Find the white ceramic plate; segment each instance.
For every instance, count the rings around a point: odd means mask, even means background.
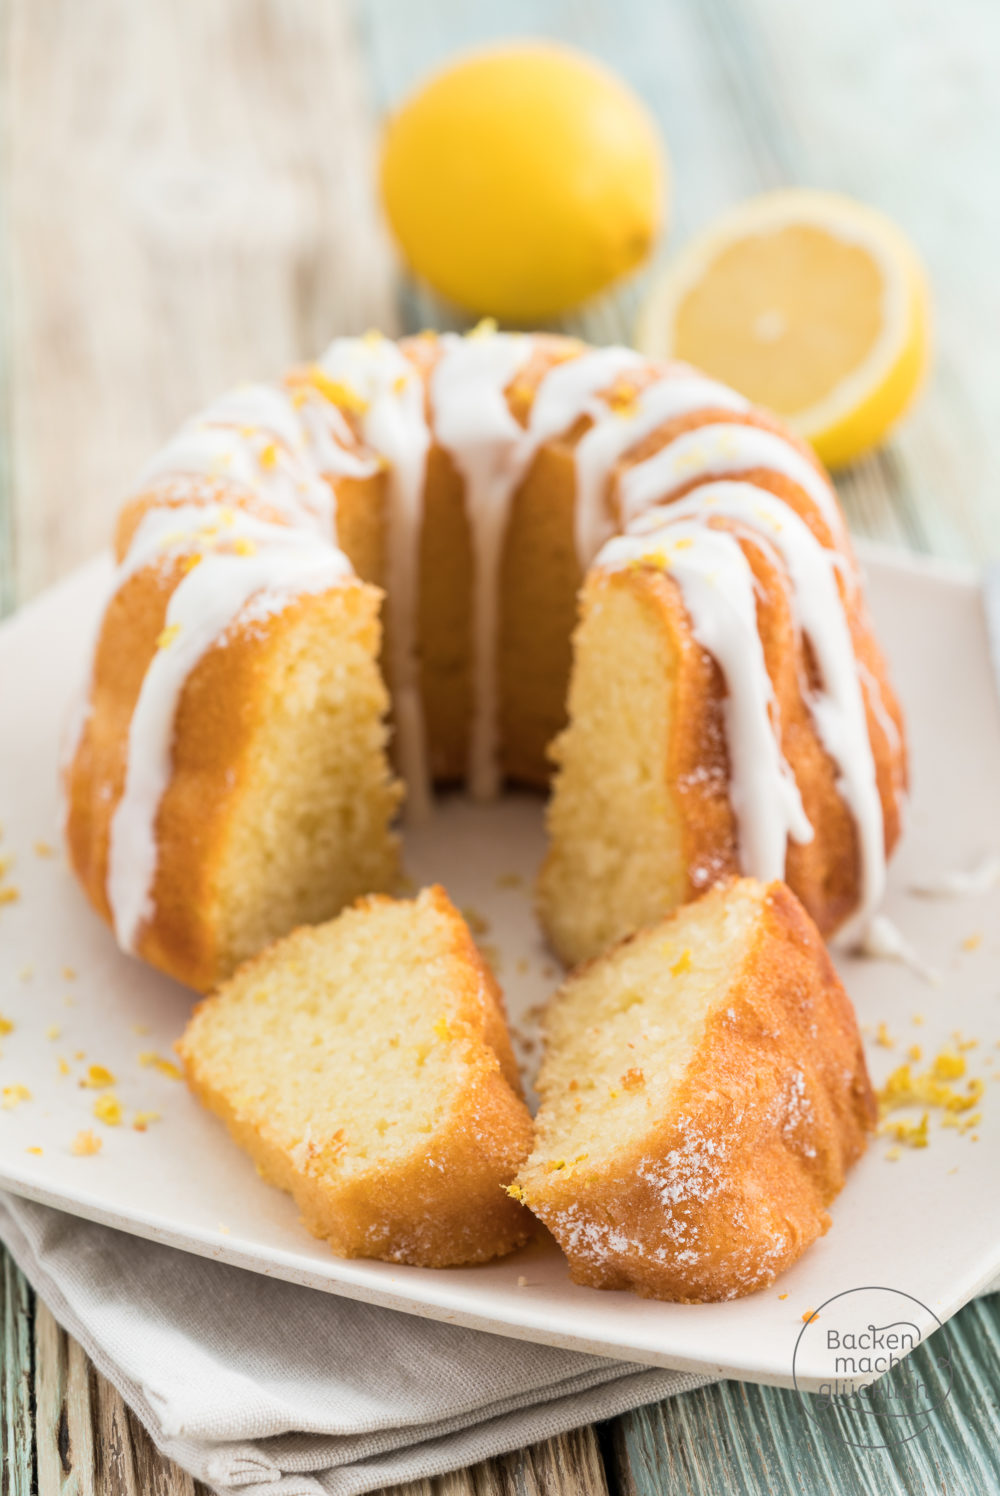
[[[1000,1272],[1000,1192],[997,1188],[1000,1088],[988,1078],[976,1140],[931,1120],[931,1145],[890,1162],[886,1140],[874,1143],[833,1208],[834,1226],[777,1285],[741,1302],[680,1307],[572,1286],[560,1252],[547,1240],[494,1265],[436,1271],[338,1259],[300,1227],[291,1200],[259,1181],[250,1162],[174,1079],[137,1060],[143,1050],[169,1056],[190,1004],[188,992],[118,952],[107,930],[89,909],[61,859],[35,851],[37,840],[57,845],[56,739],[81,670],[108,566],[94,562],[27,608],[0,630],[0,853],[16,857],[6,877],[20,888],[20,901],[0,906],[0,1012],[16,1025],[0,1042],[0,1087],[26,1086],[32,1098],[0,1113],[0,1184],[16,1192],[136,1234],[320,1289],[509,1335],[637,1361],[788,1385],[802,1314],[844,1290],[876,1283],[912,1294],[943,1320]],[[1000,850],[1000,712],[990,667],[980,596],[970,577],[867,551],[872,609],[910,719],[915,792],[905,844],[893,865],[887,912],[943,980],[936,987],[897,963],[843,960],[842,973],[869,1034],[884,1022],[896,1047],[869,1045],[876,1085],[914,1041],[934,1055],[956,1029],[981,1041],[967,1056],[972,1074],[1000,1073],[1000,890],[950,901],[916,898],[909,884]],[[439,806],[432,827],[407,840],[407,865],[415,880],[442,880],[458,904],[487,918],[513,1023],[530,1038],[530,1013],[558,979],[530,917],[530,884],[543,848],[540,802],[522,796],[482,809],[454,800]],[[91,1116],[96,1092],[78,1084],[90,1063],[112,1070],[127,1125],[106,1127]],[[103,1139],[98,1156],[73,1156],[70,1141],[88,1126]],[[807,1359],[796,1366],[800,1387],[818,1384],[826,1370]],[[163,1118],[140,1134],[128,1124],[136,1110],[158,1110]]]

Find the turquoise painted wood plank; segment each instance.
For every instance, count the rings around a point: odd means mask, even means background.
[[[33,1297],[26,1281],[7,1254],[0,1247],[0,1493],[4,1496],[31,1496],[34,1489],[34,1402],[32,1340]]]
[[[732,1496],[738,1493],[767,1493],[772,1496],[834,1492],[839,1496],[885,1496],[930,1491],[990,1493],[1000,1489],[997,1388],[1000,1381],[1000,1319],[997,1296],[968,1305],[945,1329],[954,1358],[955,1374],[953,1389],[925,1433],[892,1449],[855,1450],[844,1439],[872,1439],[868,1419],[841,1416],[831,1430],[808,1417],[796,1392],[724,1382],[624,1415],[605,1429],[604,1445],[610,1468],[624,1496]],[[932,1388],[940,1387],[942,1377],[935,1364],[941,1348],[934,1338],[916,1351],[911,1361]]]
[[[919,25],[911,18],[909,0],[846,0],[819,13],[795,0],[634,0],[627,9],[581,0],[441,0],[421,12],[420,26],[407,25],[408,0],[360,0],[357,16],[369,58],[374,101],[383,111],[395,105],[421,76],[458,51],[506,36],[548,36],[588,48],[622,73],[643,96],[660,124],[671,154],[674,184],[672,222],[666,253],[730,204],[756,192],[795,182],[846,191],[885,207],[913,236],[931,269],[938,326],[936,365],[926,396],[889,446],[841,475],[838,487],[855,530],[919,549],[970,559],[1000,552],[1000,458],[989,435],[1000,385],[1000,346],[989,330],[1000,325],[1000,283],[994,273],[992,248],[1000,231],[1000,194],[989,191],[1000,132],[1000,99],[992,83],[990,39],[1000,33],[1000,11],[988,22],[977,0],[944,9],[921,0]],[[641,280],[567,324],[596,342],[629,340]],[[462,322],[419,288],[404,282],[400,295],[402,324],[409,328]],[[959,110],[962,82],[969,86],[976,108]]]

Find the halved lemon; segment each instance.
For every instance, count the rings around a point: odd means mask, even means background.
[[[929,358],[929,302],[926,279],[917,254],[902,232],[881,213],[846,196],[791,188],[754,198],[728,213],[695,240],[662,272],[640,314],[635,343],[647,355],[687,360],[785,417],[829,466],[843,465],[879,443],[913,400]]]

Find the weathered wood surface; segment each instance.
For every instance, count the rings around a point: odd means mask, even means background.
[[[371,169],[377,117],[447,53],[498,35],[550,34],[591,49],[632,79],[658,116],[674,157],[674,243],[740,196],[793,181],[854,192],[887,208],[912,232],[932,271],[937,315],[937,367],[921,406],[885,450],[840,477],[840,491],[858,532],[968,559],[1000,551],[1000,448],[992,431],[1000,382],[1000,280],[993,269],[1000,224],[996,171],[1000,102],[994,79],[1000,12],[989,0],[847,0],[823,8],[786,0],[558,0],[434,0],[165,0],[0,0],[0,94],[5,167],[0,194],[0,610],[26,598],[102,545],[122,491],[156,443],[188,412],[236,380],[268,373],[342,332],[439,324],[451,316],[412,284],[397,284],[373,199]],[[999,1490],[1000,1310],[996,1299],[969,1305],[948,1327],[957,1356],[955,1390],[930,1433],[894,1454],[861,1454],[817,1433],[795,1394],[725,1383],[404,1491],[410,1496],[714,1495],[720,1493],[983,1491]],[[194,1482],[159,1456],[139,1424],[3,1257],[0,1278],[0,1496],[140,1493],[193,1496]],[[597,342],[628,340],[639,286],[629,286],[571,324]]]
[[[336,330],[394,323],[389,249],[377,229],[372,190],[370,114],[361,91],[364,75],[346,5],[300,0],[128,4],[126,0],[8,0],[3,10],[3,87],[9,124],[5,186],[9,333],[6,357],[14,579],[21,600],[103,546],[126,484],[182,418],[240,379],[262,377],[319,348]]]

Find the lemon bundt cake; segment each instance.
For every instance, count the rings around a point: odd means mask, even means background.
[[[524,1102],[507,1031],[502,998],[463,921],[441,888],[431,888],[410,901],[372,895],[320,927],[299,929],[242,966],[221,989],[198,1006],[178,1047],[189,1083],[199,1099],[221,1118],[267,1180],[292,1193],[307,1227],[342,1255],[372,1257],[433,1267],[487,1260],[521,1245],[532,1234],[532,1217],[503,1190],[530,1150],[534,1126]]]
[[[877,1112],[854,1016],[816,927],[786,886],[745,879],[723,884],[571,974],[546,1011],[535,1147],[511,1189],[558,1238],[578,1283],[689,1303],[739,1297],[768,1285],[830,1225],[827,1207],[843,1185],[846,1170],[862,1152]]]
[[[92,903],[112,923],[120,944],[202,991],[294,924],[329,917],[359,893],[392,887],[397,864],[391,824],[399,795],[385,753],[378,606],[386,594],[384,667],[391,698],[392,756],[414,818],[426,813],[433,784],[466,783],[474,797],[492,797],[505,780],[547,786],[549,745],[564,726],[572,648],[578,656],[551,820],[552,854],[541,887],[541,912],[556,948],[574,960],[731,873],[787,877],[825,934],[877,901],[906,778],[901,717],[866,620],[857,573],[833,490],[813,456],[770,417],[692,369],[550,335],[499,334],[485,327],[474,334],[337,340],[320,360],[275,384],[241,387],[187,425],[151,464],[119,518],[116,573],[65,763],[69,857]],[[573,645],[579,587],[585,578],[582,619]]]

